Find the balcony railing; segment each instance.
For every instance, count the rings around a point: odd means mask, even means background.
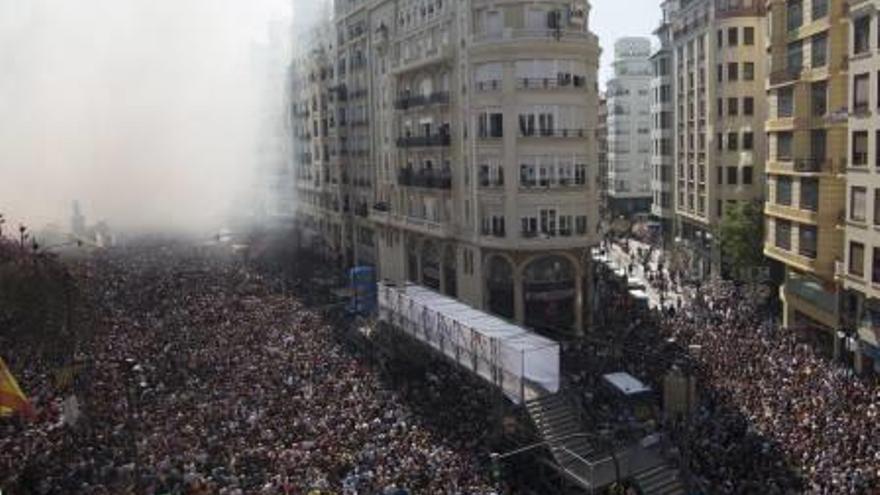
[[[543,128],[545,129],[538,128],[540,129],[520,129],[520,137],[547,137],[570,138],[584,138],[589,132],[585,129],[549,129]]]
[[[397,139],[397,147],[403,148],[414,147],[446,146],[451,145],[451,137],[447,134],[436,134],[438,135],[426,136],[413,136],[401,137]]]
[[[504,186],[504,181],[503,177],[491,178],[492,177],[481,176],[478,181],[480,187],[486,188],[491,187],[500,187]]]
[[[437,171],[433,170],[425,169],[417,171],[410,169],[401,169],[398,173],[398,182],[401,186],[429,188],[447,190],[451,189],[452,185],[452,178],[451,171],[447,170],[441,170]]]
[[[496,91],[500,90],[502,85],[502,80],[492,79],[494,80],[478,81],[476,83],[476,90],[481,92]]]
[[[568,87],[579,88],[585,87],[587,79],[583,76],[574,76],[567,74],[555,77],[537,78],[521,78],[517,79],[517,89],[545,89],[564,88]]]
[[[450,94],[447,90],[442,92],[435,92],[428,95],[401,95],[395,102],[395,108],[399,110],[405,110],[411,108],[434,104],[448,104],[450,101]]]
[[[772,85],[783,84],[794,81],[800,78],[803,68],[801,67],[791,67],[784,69],[771,72],[770,77],[770,84]]]
[[[560,41],[564,39],[569,40],[585,40],[590,39],[591,33],[583,31],[579,31],[558,29],[508,29],[496,32],[486,32],[478,33],[475,37],[476,43],[491,41],[525,39],[542,39]]]

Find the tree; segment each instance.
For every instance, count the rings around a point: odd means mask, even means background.
[[[729,275],[738,280],[746,281],[756,268],[765,266],[765,258],[763,253],[764,235],[764,225],[762,203],[754,201],[740,203],[726,211],[718,229],[718,238],[721,249],[723,263]]]

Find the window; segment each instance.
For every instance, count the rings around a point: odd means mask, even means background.
[[[742,174],[742,183],[745,185],[751,185],[753,182],[753,167],[749,166],[745,166],[747,167],[743,167]]]
[[[880,131],[875,131],[875,167],[880,168],[880,149],[878,149],[878,146],[880,146]]]
[[[724,68],[723,64],[718,64],[717,67],[717,82],[722,82],[723,80],[723,74]]]
[[[551,236],[555,236],[557,231],[556,227],[557,223],[557,214],[555,209],[542,209],[540,212],[540,229],[541,233]]]
[[[825,163],[827,156],[827,148],[826,144],[827,138],[826,130],[822,129],[811,130],[810,139],[810,148],[811,158],[817,167]]]
[[[743,79],[746,81],[754,81],[755,75],[755,64],[752,62],[744,62],[743,67]]]
[[[870,73],[856,74],[853,79],[853,112],[859,114],[867,113],[869,108],[869,81]]]
[[[849,252],[849,273],[862,278],[864,274],[864,244],[856,242],[851,242]]]
[[[727,70],[728,81],[730,82],[738,80],[738,63],[734,62],[730,62],[732,63],[728,63]]]
[[[880,248],[875,247],[873,248],[872,271],[872,282],[876,284],[880,283]]]
[[[818,179],[814,178],[800,178],[800,208],[804,210],[813,211],[818,211],[818,200],[819,190]]]
[[[744,45],[749,46],[754,45],[754,27],[744,27],[743,36],[743,41]]]
[[[780,132],[776,133],[777,147],[777,161],[791,161],[793,157],[792,151],[793,147],[793,132]]]
[[[790,206],[792,202],[792,178],[788,176],[777,176],[776,183],[776,204],[784,206]]]
[[[815,226],[800,224],[799,227],[799,254],[809,258],[816,258],[817,254],[817,229]]]
[[[728,28],[728,46],[738,46],[738,28],[734,27],[730,27],[732,28]]]
[[[786,59],[787,63],[787,70],[788,74],[798,74],[802,71],[803,65],[803,43],[801,39],[788,44],[787,47]]]
[[[716,35],[717,45],[718,49],[723,47],[723,32],[722,30],[718,30]]]
[[[865,222],[866,208],[866,187],[855,186],[850,189],[850,219],[857,222]]]
[[[521,220],[522,237],[527,238],[535,237],[537,230],[537,218],[532,216],[533,217],[522,217]]]
[[[753,141],[754,137],[752,132],[744,132],[742,142],[742,150],[752,150],[754,145]]]
[[[728,149],[730,151],[734,151],[738,150],[738,134],[735,132],[729,132],[727,137]]]
[[[738,178],[737,167],[729,166],[727,169],[727,183],[730,185],[736,185],[738,182]]]
[[[811,20],[815,21],[824,17],[828,15],[828,0],[812,0],[812,13]]]
[[[723,183],[723,179],[724,171],[723,167],[719,166],[716,169],[716,178],[717,184],[722,185]]]
[[[723,100],[722,98],[718,98],[716,104],[716,112],[718,117],[724,116],[723,115]]]
[[[791,246],[791,222],[787,220],[776,219],[775,224],[775,245],[779,248],[787,250],[790,250]]]
[[[874,207],[874,214],[873,221],[875,225],[880,225],[880,189],[875,189]]]
[[[739,112],[738,105],[738,98],[732,97],[728,99],[727,103],[728,107],[728,116],[737,116]]]
[[[811,37],[811,67],[815,68],[824,67],[827,63],[827,33],[821,33]]]
[[[821,81],[819,82],[815,82],[811,84],[811,107],[812,115],[816,117],[824,116],[827,112],[827,81]]]
[[[870,48],[870,26],[871,20],[870,16],[865,15],[853,21],[853,54],[857,55],[868,52]]]
[[[851,166],[866,166],[868,158],[868,136],[867,131],[857,131],[852,133],[852,151]]]
[[[587,217],[584,215],[579,215],[575,217],[575,229],[577,235],[585,235],[587,232]]]
[[[750,116],[754,115],[754,97],[745,97],[743,101],[743,115]]]
[[[478,125],[479,138],[498,138],[503,137],[503,113],[485,113],[479,114]]]
[[[778,89],[776,93],[777,97],[777,118],[787,118],[793,116],[794,106],[793,88],[788,87]]]
[[[721,151],[725,148],[722,147],[724,146],[723,139],[723,134],[721,133],[717,133],[716,138],[717,150]]]
[[[799,29],[803,23],[803,9],[802,0],[788,0],[787,5],[787,27],[789,31]]]

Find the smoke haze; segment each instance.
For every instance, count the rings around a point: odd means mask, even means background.
[[[265,169],[265,134],[277,131],[284,113],[284,74],[288,58],[292,12],[299,0],[213,0],[0,0],[0,212],[14,221],[24,221],[36,226],[52,221],[67,225],[72,200],[79,199],[90,221],[106,219],[112,227],[127,229],[193,228],[214,225],[232,209],[252,204],[256,179],[253,171]]]

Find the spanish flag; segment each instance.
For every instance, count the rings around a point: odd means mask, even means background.
[[[17,412],[25,417],[32,418],[34,414],[33,408],[21,390],[16,380],[9,370],[4,360],[0,356],[0,417],[7,416]]]

